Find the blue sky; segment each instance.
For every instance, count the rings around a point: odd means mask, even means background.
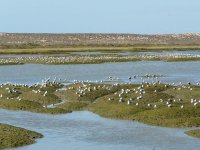
[[[151,34],[174,33],[181,33],[196,32],[200,33],[200,0],[123,0],[0,0],[0,32],[32,32],[37,33],[41,32],[46,33],[128,33]]]

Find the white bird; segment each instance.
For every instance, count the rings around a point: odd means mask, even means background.
[[[166,105],[170,108],[172,107],[172,104],[170,104]]]
[[[199,103],[195,102],[194,105],[195,106]]]
[[[47,96],[47,93],[49,92],[45,91],[45,94],[44,92],[43,96]]]
[[[151,107],[151,104],[148,104],[148,107]]]
[[[121,97],[119,100],[120,103],[123,102],[123,98]]]

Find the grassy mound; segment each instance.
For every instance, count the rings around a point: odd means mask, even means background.
[[[61,102],[61,101],[58,96],[57,97],[54,93],[57,89],[62,87],[63,86],[58,83],[48,83],[44,85],[22,86],[24,85],[1,85],[0,88],[0,108],[4,109],[15,110],[19,110],[35,112],[40,113],[48,113],[52,114],[65,113],[70,112],[61,108],[56,108],[54,107],[50,108],[47,106],[52,105]]]
[[[189,130],[191,131],[186,131],[185,133],[190,136],[198,138],[200,138],[200,130]]]
[[[134,115],[134,119],[141,122],[152,125],[162,126],[173,127],[192,127],[196,126],[196,127],[200,126],[200,109],[198,108],[195,109],[191,107],[189,107],[184,109],[176,108],[166,108],[151,110],[144,111],[136,114]]]
[[[0,149],[2,149],[16,147],[32,144],[35,142],[35,139],[44,137],[43,136],[43,135],[38,133],[21,128],[16,127],[4,124],[0,124]]]
[[[66,113],[71,112],[66,110],[65,110],[61,108],[47,108],[43,107],[40,103],[26,100],[20,100],[22,101],[16,100],[0,100],[0,108],[4,109],[13,110],[32,111],[30,112],[42,113],[57,114]]]
[[[150,84],[145,84],[141,85],[133,84],[118,85],[100,84],[78,83],[69,86],[66,91],[61,91],[60,94],[65,101],[65,103],[57,107],[72,111],[75,110],[79,110],[86,109],[105,117],[120,119],[126,119],[139,121],[148,124],[161,126],[174,127],[193,127],[200,126],[200,91],[200,86],[194,86],[186,85],[178,86],[166,85],[158,83]]]

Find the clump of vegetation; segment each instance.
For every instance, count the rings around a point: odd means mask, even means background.
[[[47,113],[54,114],[63,113],[67,113],[70,111],[67,111],[61,108],[55,108],[53,105],[60,102],[62,102],[61,101],[58,96],[57,97],[54,93],[57,89],[62,87],[62,85],[58,83],[53,83],[49,82],[42,85],[25,86],[19,85],[8,85],[10,84],[0,86],[0,108],[12,110],[16,110],[29,111],[40,113]],[[51,107],[48,106],[52,105]]]
[[[130,107],[125,104],[124,105],[117,103],[102,101],[99,99],[96,103],[89,105],[88,108],[89,110],[100,115],[101,116],[110,118],[115,119],[122,119],[131,120],[133,114],[137,113],[137,112],[141,111],[138,107],[134,106]]]
[[[200,58],[198,57],[182,57],[178,58],[167,58],[166,61],[173,62],[187,61],[200,61]]]
[[[11,148],[16,147],[23,146],[27,145],[32,144],[34,143],[36,139],[44,137],[43,136],[43,135],[36,132],[30,131],[25,129],[12,126],[4,124],[0,124],[0,149]]]
[[[198,138],[200,138],[200,130],[189,130],[191,131],[186,131],[185,133],[190,136]]]
[[[200,126],[200,116],[199,118],[200,109],[198,108],[194,109],[193,107],[189,107],[187,108],[182,109],[180,108],[163,108],[152,110],[145,111],[138,113],[134,115],[134,120],[136,120],[147,124],[159,126],[176,127],[196,127]]]
[[[43,107],[40,103],[27,100],[0,100],[0,108],[4,109],[13,110],[29,111],[39,113],[45,113],[54,114],[67,113],[71,111],[67,111],[61,108],[49,108]]]

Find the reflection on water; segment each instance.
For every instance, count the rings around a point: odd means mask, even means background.
[[[53,150],[57,149],[74,150],[91,150],[114,149],[112,150],[133,149],[137,150],[139,149],[143,150],[150,149],[186,149],[184,150],[192,149],[194,150],[199,148],[200,144],[200,140],[188,136],[184,134],[185,129],[161,128],[159,127],[149,126],[135,122],[114,120],[102,118],[97,115],[87,111],[75,112],[70,114],[60,115],[52,115],[36,114],[28,112],[16,112],[12,111],[0,110],[0,114],[1,122],[27,128],[42,133],[45,137],[41,139],[35,144],[17,149],[22,150],[27,150],[44,149]]]
[[[86,80],[94,81],[99,80],[97,81],[103,80],[107,81],[109,76],[115,77],[116,81],[123,82],[129,82],[128,78],[131,76],[137,75],[141,76],[132,80],[132,82],[137,83],[142,81],[141,77],[147,74],[164,75],[160,78],[158,80],[169,83],[174,83],[172,82],[178,83],[180,82],[185,83],[190,82],[195,83],[200,81],[200,61],[190,62],[174,62],[152,61],[139,61],[137,62],[110,63],[98,64],[87,64],[65,65],[46,65],[32,64],[13,66],[0,66],[0,83],[10,82],[15,83],[20,83],[33,84],[41,81],[45,78],[52,78],[52,79],[56,77],[61,79],[62,81],[66,81],[71,82],[74,80],[88,81]],[[144,79],[147,80],[153,80],[151,79]]]

